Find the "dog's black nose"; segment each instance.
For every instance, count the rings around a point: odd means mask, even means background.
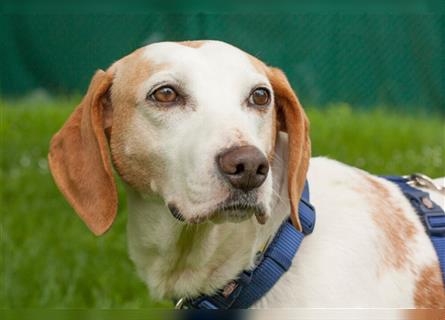
[[[249,191],[259,187],[266,179],[269,169],[269,165],[267,160],[263,153],[260,150],[253,146],[242,146],[240,147],[233,147],[218,155],[217,159],[219,170],[234,188],[243,190],[244,191]]]

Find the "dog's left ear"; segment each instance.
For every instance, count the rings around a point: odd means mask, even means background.
[[[302,228],[298,212],[298,205],[303,190],[311,154],[311,146],[309,134],[309,122],[305,113],[296,95],[292,89],[285,74],[279,69],[275,68],[268,68],[267,73],[274,92],[275,105],[277,113],[277,122],[281,131],[287,132],[288,136],[288,191],[291,208],[291,218],[294,225],[301,232]]]

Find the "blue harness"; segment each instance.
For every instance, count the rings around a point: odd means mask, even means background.
[[[178,303],[176,307],[183,307],[189,309],[242,309],[249,308],[270,290],[273,286],[290,267],[300,245],[305,236],[312,233],[315,223],[315,210],[309,201],[309,187],[306,181],[302,196],[299,203],[299,215],[303,230],[303,232],[299,232],[293,225],[290,219],[286,219],[280,227],[272,241],[266,250],[257,254],[256,264],[252,270],[243,271],[240,275],[215,294],[211,296],[201,296],[196,298],[183,301]]]
[[[289,268],[305,235],[312,233],[315,223],[315,210],[309,201],[309,187],[306,181],[302,196],[299,203],[299,215],[304,232],[297,231],[289,218],[281,226],[270,244],[264,253],[259,252],[256,263],[252,270],[243,271],[236,280],[232,281],[212,296],[200,296],[196,298],[178,302],[177,307],[189,309],[240,309],[249,308],[270,290],[273,286]],[[403,177],[385,176],[384,178],[398,185],[402,192],[406,196],[424,224],[427,232],[430,237],[439,259],[443,280],[445,285],[445,213],[439,206],[432,201],[427,193],[412,187],[407,183],[411,180]]]
[[[438,257],[442,274],[443,283],[445,284],[445,213],[440,206],[439,206],[431,200],[428,193],[415,188],[408,184],[411,180],[409,178],[394,176],[385,176],[384,178],[396,184],[407,198],[417,213],[425,228],[431,240]]]

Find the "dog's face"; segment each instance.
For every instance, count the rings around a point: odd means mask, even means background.
[[[174,43],[161,43],[148,46],[137,53],[136,61],[117,63],[111,93],[111,104],[113,108],[113,128],[111,136],[111,150],[116,169],[125,181],[142,194],[159,193],[177,218],[187,223],[195,223],[209,218],[213,220],[242,219],[255,212],[262,223],[269,211],[272,188],[271,173],[268,169],[273,149],[276,126],[274,122],[273,90],[267,76],[251,62],[246,54],[238,49],[220,42],[208,42],[195,47]],[[144,69],[144,75],[134,81],[135,66]]]
[[[237,48],[221,42],[203,41],[179,43],[166,42],[154,44],[140,49],[118,61],[105,72],[99,71],[95,76],[83,101],[53,140],[49,159],[52,172],[59,187],[76,210],[96,234],[104,232],[113,221],[117,199],[110,163],[110,158],[122,180],[143,196],[160,195],[176,219],[186,223],[199,223],[209,219],[217,222],[245,220],[255,214],[258,222],[265,223],[270,214],[273,172],[269,168],[273,159],[276,134],[279,129],[288,131],[291,148],[289,152],[289,184],[290,200],[300,195],[310,152],[305,115],[285,77],[279,70],[271,68]]]

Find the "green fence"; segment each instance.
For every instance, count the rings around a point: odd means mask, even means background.
[[[138,47],[157,41],[195,39],[216,39],[229,42],[257,56],[268,63],[284,69],[305,104],[323,105],[333,102],[346,102],[356,106],[388,105],[408,109],[419,108],[429,111],[445,112],[444,47],[445,16],[439,12],[353,12],[348,13],[307,11],[295,9],[288,12],[263,12],[249,13],[219,12],[157,13],[149,11],[113,10],[109,13],[98,13],[87,6],[73,14],[66,12],[56,14],[23,12],[11,10],[2,15],[0,33],[3,40],[1,82],[2,96],[22,95],[40,87],[56,94],[81,92],[85,89],[92,74],[98,68],[105,68],[114,61]]]

